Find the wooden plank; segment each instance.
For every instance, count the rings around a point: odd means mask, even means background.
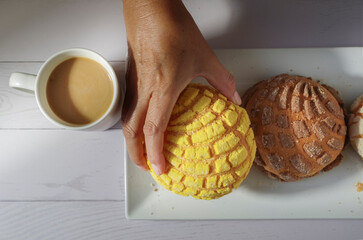
[[[184,0],[185,4],[208,42],[214,48],[231,48],[306,47],[361,46],[363,42],[362,35],[363,28],[362,1],[358,0],[313,1],[291,0],[262,0],[258,1],[250,0],[243,1],[237,0],[224,1],[216,0]],[[69,47],[83,47],[92,49],[102,54],[109,60],[124,60],[127,48],[121,1],[117,0],[107,0],[103,1],[91,0],[57,1],[39,0],[35,1],[19,0],[1,0],[0,5],[0,61],[29,61],[36,60],[43,61],[53,53]]]
[[[363,220],[337,220],[325,221],[319,220],[311,221],[285,220],[268,221],[264,220],[258,221],[129,221],[124,218],[123,201],[109,202],[0,202],[0,238],[8,240],[24,239],[29,240],[49,239],[56,240],[90,240],[95,239],[100,240],[127,239],[156,239],[160,240],[181,239],[207,239],[212,240],[245,239],[284,240],[327,239],[331,240],[352,239],[362,239],[363,233],[362,225]]]
[[[123,23],[122,2],[118,0],[106,0],[102,1],[92,0],[62,1],[56,1],[38,0],[34,1],[20,0],[2,0],[0,3],[0,32],[1,36],[0,45],[0,61],[45,61],[48,57],[56,52],[67,48],[78,47],[89,48],[103,55],[110,61],[124,61],[127,50],[125,28]]]
[[[10,240],[25,239],[29,240],[50,239],[65,239],[69,240],[74,239],[80,240],[84,239],[118,239],[123,233],[124,226],[122,225],[123,221],[123,202],[32,202],[27,203],[0,203],[0,238]]]
[[[37,73],[43,63],[41,62],[23,62],[19,63],[0,63],[0,129],[60,129],[48,121],[41,113],[36,103],[35,97],[31,94],[22,92],[11,88],[8,85],[10,75],[14,72],[24,72],[33,74]],[[125,62],[110,62],[117,75],[120,83],[124,88],[125,81],[124,78],[126,66]],[[122,124],[118,123],[114,128],[120,128]]]
[[[122,132],[119,128],[101,132],[81,132],[57,130],[0,130],[0,200],[57,200],[120,200],[124,199],[123,168],[123,148],[124,142]]]
[[[8,86],[10,76],[12,72],[25,72],[33,74],[36,74],[42,63],[0,63],[0,129],[7,128],[31,128],[32,126],[36,126],[46,128],[54,128],[54,126],[46,120],[41,113],[37,106],[35,98],[32,94],[26,93],[13,89]]]

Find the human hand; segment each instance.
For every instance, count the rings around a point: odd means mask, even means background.
[[[235,88],[235,81],[233,77],[221,64],[206,42],[191,16],[184,6],[181,0],[123,0],[125,22],[130,52],[130,59],[128,71],[126,78],[127,88],[122,118],[123,130],[130,159],[142,169],[147,170],[145,149],[143,143],[145,143],[148,158],[156,174],[161,175],[165,169],[165,159],[163,153],[164,134],[173,108],[181,92],[193,78],[199,76],[203,77],[230,100],[239,105],[241,104],[241,99]]]

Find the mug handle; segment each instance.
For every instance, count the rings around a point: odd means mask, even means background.
[[[17,73],[12,73],[9,80],[9,86],[15,89],[25,92],[34,94],[35,90],[35,87],[36,75],[25,73],[15,72]]]

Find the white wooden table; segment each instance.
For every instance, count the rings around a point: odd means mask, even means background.
[[[363,220],[313,220],[175,221],[132,221],[125,219],[123,152],[124,142],[120,125],[104,132],[73,132],[60,129],[47,122],[38,109],[33,96],[10,89],[8,85],[9,74],[15,71],[36,73],[44,60],[56,51],[71,47],[85,47],[99,52],[111,62],[120,77],[124,69],[123,59],[126,53],[126,41],[122,15],[122,4],[120,0],[77,0],[71,1],[51,0],[0,0],[0,239],[182,239],[363,239]],[[359,0],[274,0],[246,1],[191,0],[184,1],[212,48],[316,47],[353,46],[363,46],[363,2]]]

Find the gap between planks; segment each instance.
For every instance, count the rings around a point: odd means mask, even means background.
[[[0,203],[55,203],[60,202],[58,203],[76,202],[86,202],[93,203],[112,202],[125,202],[125,200],[0,200]]]

